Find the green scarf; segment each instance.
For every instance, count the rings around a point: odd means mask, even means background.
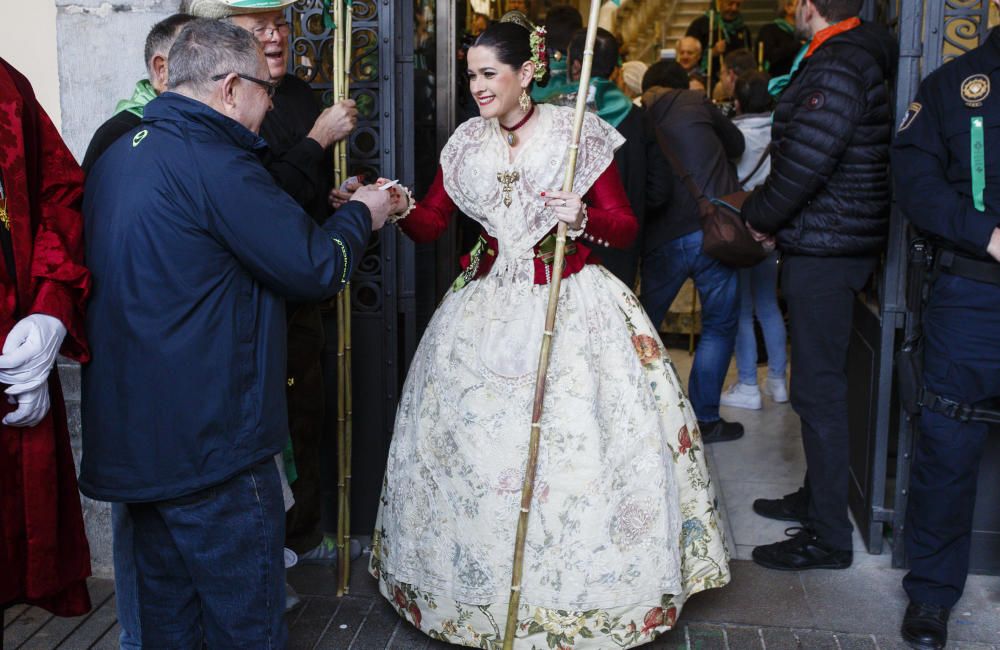
[[[740,35],[745,27],[745,23],[742,14],[737,14],[736,18],[730,21],[725,20],[720,13],[713,9],[709,9],[704,14],[709,20],[709,24],[714,24],[716,29],[721,28],[724,38],[727,42]],[[711,49],[706,46],[701,63],[702,70],[707,70],[708,58]],[[712,33],[708,34],[708,43],[712,44]],[[714,21],[712,19],[712,14],[716,15]]]
[[[774,97],[778,97],[787,87],[790,83],[792,78],[799,68],[807,53],[810,47],[811,41],[803,45],[795,58],[788,74],[777,76],[771,79],[768,85],[768,92]]]
[[[137,83],[131,98],[119,101],[115,110],[115,115],[124,111],[129,112],[142,119],[145,105],[158,95],[148,79],[143,79]]]
[[[569,81],[567,62],[565,56],[559,61],[550,58],[549,67],[549,79],[548,84],[544,87],[535,86],[531,92],[531,98],[537,103],[545,103],[557,96],[575,91],[579,84]]]
[[[595,101],[598,111],[598,116],[613,126],[617,128],[629,113],[633,106],[632,101],[619,89],[615,83],[607,79],[595,76],[590,82],[595,89]]]

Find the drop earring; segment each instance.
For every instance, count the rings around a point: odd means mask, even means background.
[[[530,109],[532,105],[532,101],[526,89],[523,88],[518,100],[519,106],[522,111],[526,112]]]

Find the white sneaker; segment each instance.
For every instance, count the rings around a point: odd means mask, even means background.
[[[789,401],[789,398],[784,378],[778,378],[766,377],[765,392],[770,395],[773,401],[777,403],[784,403]]]
[[[720,404],[725,406],[753,410],[758,410],[762,408],[762,401],[759,389],[756,385],[751,386],[736,382],[727,390],[723,392],[720,398]]]

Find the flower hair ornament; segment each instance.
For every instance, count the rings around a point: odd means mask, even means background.
[[[546,47],[546,29],[540,25],[533,25],[521,11],[509,11],[501,17],[500,22],[509,22],[517,24],[529,31],[529,43],[531,51],[531,61],[535,66],[534,76],[535,82],[541,82],[546,74],[548,63],[548,55]]]

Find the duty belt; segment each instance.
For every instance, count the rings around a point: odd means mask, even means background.
[[[947,249],[938,249],[935,253],[934,270],[989,284],[1000,285],[1000,263],[971,258]]]
[[[993,424],[1000,424],[1000,411],[975,407],[969,404],[957,402],[936,394],[925,387],[921,390],[918,404],[931,411],[939,413],[949,418],[965,422],[983,422]]]

